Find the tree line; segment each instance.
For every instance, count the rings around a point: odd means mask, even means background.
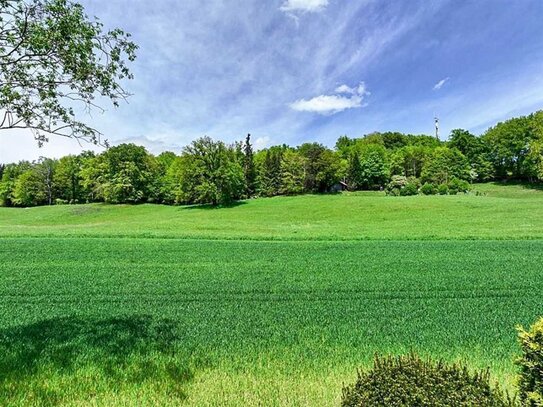
[[[23,161],[0,166],[0,206],[29,206],[91,202],[185,204],[227,204],[240,199],[309,193],[323,193],[345,188],[353,191],[383,189],[392,194],[406,195],[420,193],[454,193],[465,190],[468,183],[510,179],[533,182],[543,181],[543,110],[529,115],[511,119],[497,124],[478,137],[463,129],[453,129],[447,142],[425,135],[412,135],[396,132],[372,133],[359,138],[339,137],[333,150],[318,143],[305,143],[297,147],[281,145],[254,152],[249,134],[244,141],[230,145],[204,137],[194,141],[179,154],[164,152],[157,156],[148,153],[144,147],[128,144],[115,145],[99,155],[89,151],[56,159],[42,158],[35,162]]]

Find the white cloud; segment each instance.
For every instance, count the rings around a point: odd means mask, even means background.
[[[366,90],[365,82],[361,82],[358,86],[350,87],[345,84],[338,86],[335,90],[336,95],[320,95],[307,100],[305,99],[300,99],[289,105],[293,110],[307,112],[313,112],[324,115],[328,115],[338,113],[347,109],[363,107],[363,98],[371,93]]]
[[[301,99],[291,104],[290,106],[293,110],[300,111],[313,112],[325,115],[337,113],[347,109],[361,107],[362,97],[358,96],[348,97],[333,95],[321,95],[308,100]]]
[[[433,90],[439,90],[443,87],[445,83],[449,81],[451,79],[448,77],[441,80],[434,85]]]
[[[328,5],[329,1],[327,0],[286,0],[280,8],[281,11],[288,12],[294,12],[298,11],[303,12],[317,12],[321,11]]]
[[[254,145],[254,149],[257,150],[261,150],[271,145],[271,138],[268,136],[263,136],[265,137],[260,137],[255,140]]]
[[[344,84],[336,88],[335,92],[341,94],[352,94],[354,93],[354,89]]]

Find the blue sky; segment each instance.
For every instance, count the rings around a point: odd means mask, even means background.
[[[205,135],[231,142],[251,133],[257,147],[286,143],[296,145],[306,141],[318,141],[332,147],[340,134],[355,137],[374,131],[395,131],[432,134],[434,114],[440,116],[442,136],[445,140],[452,128],[466,128],[478,134],[497,121],[543,108],[543,1],[539,0],[225,0],[83,0],[89,15],[98,15],[107,27],[119,26],[131,32],[140,49],[133,67],[135,79],[126,85],[135,95],[118,109],[108,108],[104,115],[97,112],[84,118],[104,133],[112,143],[131,142],[142,144],[155,153],[165,150],[179,151],[193,139]],[[41,155],[57,156],[82,150],[76,142],[55,138],[43,149],[38,149],[30,136],[22,133],[0,134],[0,162],[36,158]]]

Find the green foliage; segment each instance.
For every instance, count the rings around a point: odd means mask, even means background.
[[[364,182],[364,175],[358,151],[354,150],[349,157],[348,163],[347,174],[347,182],[352,190],[359,190],[363,188]]]
[[[449,188],[448,184],[440,184],[438,187],[438,191],[439,195],[448,195],[449,193]]]
[[[342,158],[346,159],[351,155],[352,151],[352,149],[356,143],[356,139],[349,138],[349,137],[345,135],[340,137],[339,137],[337,141],[336,140],[335,148],[338,153]]]
[[[335,184],[340,180],[341,161],[338,155],[320,144],[316,143],[306,143],[297,148],[299,153],[305,160],[305,174],[304,189],[309,192],[327,192]]]
[[[2,0],[0,11],[0,108],[5,112],[0,129],[30,128],[34,130],[39,144],[43,144],[50,134],[79,138],[100,144],[100,133],[77,119],[73,106],[74,101],[80,103],[89,110],[96,107],[97,96],[111,100],[115,106],[129,95],[120,84],[122,80],[133,77],[128,68],[128,62],[133,61],[137,47],[130,39],[130,35],[119,29],[105,31],[102,24],[96,19],[89,19],[81,4],[68,0]]]
[[[84,197],[80,174],[82,166],[82,160],[80,156],[68,155],[60,159],[57,164],[54,179],[55,187],[58,199],[73,203],[77,203],[83,201]]]
[[[180,196],[182,202],[190,203],[213,204],[211,205],[227,204],[242,197],[246,189],[244,171],[237,157],[236,150],[219,141],[214,141],[207,136],[194,141],[184,150],[183,161],[185,165],[180,174]]]
[[[448,184],[449,194],[454,195],[458,193],[467,193],[470,189],[470,185],[467,181],[463,180],[460,180],[456,178],[453,178]]]
[[[376,189],[385,185],[389,178],[389,168],[387,160],[387,152],[381,143],[373,143],[369,142],[359,144],[353,149],[353,153],[349,161],[347,173],[349,184],[355,189]],[[367,141],[367,138],[362,140]]]
[[[375,357],[372,370],[359,372],[357,382],[353,385],[343,389],[342,407],[376,407],[385,406],[424,407],[447,407],[451,406],[466,407],[476,406],[485,407],[514,406],[513,402],[506,397],[498,387],[493,387],[490,381],[490,375],[488,371],[477,371],[472,373],[464,366],[446,364],[442,361],[434,362],[430,360],[424,360],[414,353],[403,356]]]
[[[281,163],[284,150],[280,148],[273,148],[266,150],[263,162],[260,167],[259,180],[258,182],[260,195],[268,197],[278,195],[281,188]]]
[[[245,180],[246,190],[246,196],[250,197],[254,195],[257,189],[257,171],[255,166],[253,150],[251,143],[251,137],[249,133],[243,146],[243,168]]]
[[[12,201],[15,206],[35,206],[47,203],[46,202],[46,194],[43,185],[43,181],[35,167],[24,172],[18,177],[13,190],[13,197]]]
[[[300,194],[304,192],[305,168],[306,164],[304,158],[294,150],[287,150],[282,154],[281,163],[281,186],[280,193],[286,195],[291,195]]]
[[[24,161],[15,164],[8,164],[3,167],[2,177],[0,180],[0,206],[12,206],[15,204],[14,199],[14,191],[17,180],[22,174],[31,169],[32,166],[30,162]]]
[[[417,195],[419,190],[420,184],[416,178],[412,177],[407,177],[395,175],[392,178],[391,182],[386,186],[385,191],[387,195],[396,196],[408,196]]]
[[[470,180],[470,170],[469,163],[464,155],[458,150],[454,148],[440,147],[434,149],[425,163],[421,175],[421,180],[424,182],[443,183],[447,184],[454,178],[462,180]]]
[[[504,178],[508,176],[519,179],[530,179],[538,171],[533,166],[538,160],[534,160],[534,157],[528,158],[532,149],[543,140],[543,110],[527,116],[524,116],[508,120],[488,129],[483,138],[490,151],[490,157],[494,165],[498,176]]]
[[[438,193],[438,189],[436,185],[432,183],[426,183],[421,186],[420,191],[423,195],[435,195]]]
[[[117,203],[137,203],[146,201],[150,195],[152,182],[151,181],[155,175],[155,164],[145,148],[134,144],[122,144],[109,149],[100,157],[98,170],[99,174],[96,176],[98,184],[99,197],[106,202]]]
[[[519,396],[523,406],[535,407],[539,407],[543,406],[543,317],[526,331],[521,327],[518,328],[519,338],[519,342],[523,353],[521,358],[516,362],[520,368],[520,372],[518,380]]]
[[[392,163],[391,165],[392,175],[402,175],[406,177],[410,176],[420,178],[423,167],[431,152],[431,149],[427,147],[418,145],[409,145],[399,149],[392,153],[391,158]]]
[[[404,134],[397,132],[386,132],[381,134],[384,146],[388,150],[395,150],[407,146],[409,143],[410,137]]]
[[[51,205],[53,202],[53,181],[56,165],[54,160],[42,158],[34,165],[19,176],[14,185],[12,197],[12,203],[17,206],[35,206],[45,204]]]

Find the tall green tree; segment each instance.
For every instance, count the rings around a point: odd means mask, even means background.
[[[185,148],[183,155],[184,163],[182,167],[179,191],[180,199],[186,203],[209,203],[213,205],[227,204],[242,197],[246,189],[243,169],[238,159],[235,148],[226,146],[223,142],[215,141],[208,137],[203,137],[195,141]]]
[[[350,188],[354,190],[358,190],[363,188],[364,181],[364,177],[363,170],[360,160],[360,156],[357,150],[356,150],[351,153],[348,161],[347,176],[347,182]]]
[[[528,116],[524,116],[513,118],[489,128],[483,136],[483,139],[488,146],[490,151],[490,157],[496,170],[497,176],[504,178],[509,177],[520,179],[529,179],[534,172],[531,166],[532,160],[527,160],[532,143],[543,140],[543,135],[540,129],[543,127],[543,112],[537,112]]]
[[[39,144],[47,141],[49,134],[82,139],[96,143],[100,143],[100,133],[77,118],[73,105],[79,105],[87,110],[101,109],[97,104],[97,95],[102,99],[109,99],[115,106],[130,95],[122,86],[123,79],[132,78],[127,63],[134,60],[137,47],[130,39],[130,35],[119,29],[105,31],[101,22],[86,15],[81,4],[68,0],[0,0],[0,107],[4,112],[3,118],[0,117],[0,130],[25,128],[32,130]]]
[[[259,191],[260,195],[269,197],[277,195],[280,193],[281,185],[281,165],[283,153],[283,147],[273,147],[266,150],[263,162],[260,167],[259,182]]]
[[[14,192],[17,179],[25,172],[31,169],[32,166],[30,162],[26,161],[20,161],[22,162],[9,164],[5,165],[0,182],[0,206],[11,206],[15,205],[14,198],[15,200]]]
[[[305,143],[298,147],[298,151],[301,156],[305,158],[306,167],[305,168],[305,174],[304,189],[308,192],[326,192],[335,184],[340,180],[341,160],[339,155],[318,143]]]
[[[421,176],[421,180],[424,182],[430,182],[438,184],[447,184],[454,179],[469,181],[470,179],[470,168],[469,163],[465,156],[456,148],[438,147],[433,151],[424,165]]]
[[[52,205],[54,198],[54,188],[53,181],[56,164],[56,161],[51,159],[42,157],[38,162],[33,165],[19,176],[16,180],[13,192],[13,203],[18,206]]]
[[[133,144],[121,144],[109,149],[99,156],[86,160],[81,171],[82,183],[83,187],[89,190],[89,200],[101,200],[111,203],[137,203],[147,201],[151,196],[152,189],[155,173],[155,163],[144,147]]]
[[[432,148],[422,145],[411,144],[396,150],[391,154],[391,169],[392,175],[401,175],[405,177],[420,177],[424,165],[432,151]]]
[[[451,133],[448,144],[449,148],[456,148],[466,157],[470,164],[471,168],[471,177],[473,181],[478,181],[482,182],[491,180],[494,176],[494,171],[492,163],[489,158],[489,150],[487,146],[481,138],[477,137],[466,130],[460,129],[454,129]]]
[[[252,135],[248,134],[245,140],[243,147],[243,168],[245,180],[246,188],[246,193],[247,197],[251,197],[255,194],[257,186],[256,184],[257,178],[257,173],[254,160],[254,154],[251,142],[251,136]]]
[[[81,176],[80,174],[82,166],[81,156],[69,155],[59,159],[54,176],[54,181],[59,199],[74,203],[80,202],[84,200],[83,188],[81,182]]]
[[[360,159],[360,165],[361,175],[359,187],[365,189],[375,189],[384,186],[388,181],[390,174],[387,158],[387,153],[385,148],[380,145],[376,144],[368,146],[364,149]]]
[[[282,155],[280,171],[281,175],[281,181],[280,194],[291,195],[300,194],[304,192],[305,166],[305,159],[298,153],[291,149],[286,149]]]

